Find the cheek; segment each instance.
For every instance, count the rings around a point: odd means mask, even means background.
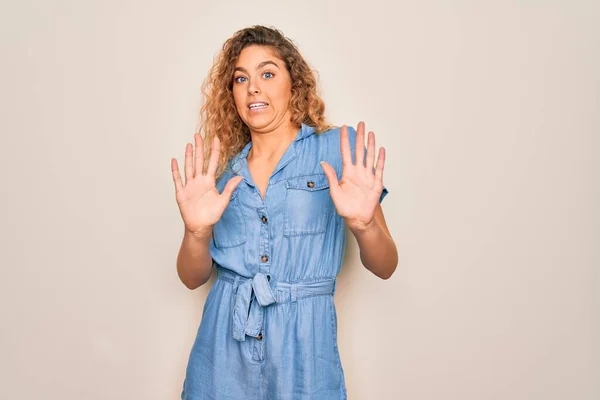
[[[291,98],[291,86],[289,85],[284,85],[283,87],[279,87],[277,91],[277,100],[283,103],[288,103]]]
[[[286,84],[284,93],[284,97],[288,103],[291,99],[292,95],[292,87],[291,82],[287,81]]]
[[[245,104],[245,100],[243,97],[242,93],[240,93],[240,90],[234,87],[232,92],[235,105],[238,110],[240,110],[241,106]]]

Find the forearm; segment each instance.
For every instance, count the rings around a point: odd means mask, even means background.
[[[393,240],[384,230],[379,223],[375,220],[370,227],[363,229],[350,229],[356,238],[360,249],[360,258],[363,265],[374,274],[383,279],[389,279],[394,272],[398,263],[398,255],[396,246]]]
[[[185,286],[193,290],[207,282],[210,277],[212,269],[212,259],[209,248],[210,240],[212,233],[212,229],[201,234],[193,234],[186,230],[183,239],[182,244],[177,259],[177,272],[180,279]]]

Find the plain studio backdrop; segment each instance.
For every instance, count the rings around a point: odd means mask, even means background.
[[[456,1],[386,2],[382,0],[344,2],[114,1],[34,0],[1,4],[1,105],[0,399],[178,399],[187,361],[210,284],[189,292],[177,278],[175,263],[183,231],[170,171],[171,156],[183,163],[184,149],[197,127],[201,84],[222,43],[238,29],[255,24],[275,25],[293,40],[318,74],[331,123],[356,125],[362,119],[388,152],[384,180],[390,192],[382,205],[399,250],[400,265],[390,281],[381,281],[361,266],[356,242],[351,235],[335,299],[339,318],[339,343],[350,399],[463,400],[594,400],[600,398],[600,116],[600,6],[595,1]]]

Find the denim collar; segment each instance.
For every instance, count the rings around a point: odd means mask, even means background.
[[[272,175],[276,174],[281,169],[297,156],[297,153],[295,148],[297,143],[301,140],[314,134],[316,130],[314,127],[302,123],[294,141],[290,145],[282,157],[278,165],[274,170]],[[237,175],[241,175],[245,178],[246,182],[252,186],[254,186],[247,166],[247,156],[252,145],[252,141],[249,141],[238,154],[231,161],[231,165],[233,172]]]

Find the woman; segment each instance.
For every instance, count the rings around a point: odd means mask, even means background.
[[[324,118],[324,104],[317,94],[315,77],[295,46],[277,30],[255,25],[238,32],[225,43],[204,85],[205,102],[202,108],[203,137],[194,134],[196,152],[188,142],[185,153],[185,186],[181,180],[177,160],[171,161],[177,201],[185,226],[185,232],[177,263],[178,276],[188,288],[195,289],[208,281],[214,262],[218,277],[207,298],[202,318],[188,363],[182,394],[182,399],[345,399],[346,395],[343,372],[337,347],[337,319],[333,301],[336,277],[341,267],[346,242],[345,226],[357,237],[362,264],[377,276],[387,280],[397,266],[397,250],[388,230],[380,205],[387,192],[382,183],[385,152],[380,148],[375,170],[375,141],[373,132],[369,133],[366,154],[364,144],[364,124],[360,123],[356,132],[350,128],[330,128]]]

